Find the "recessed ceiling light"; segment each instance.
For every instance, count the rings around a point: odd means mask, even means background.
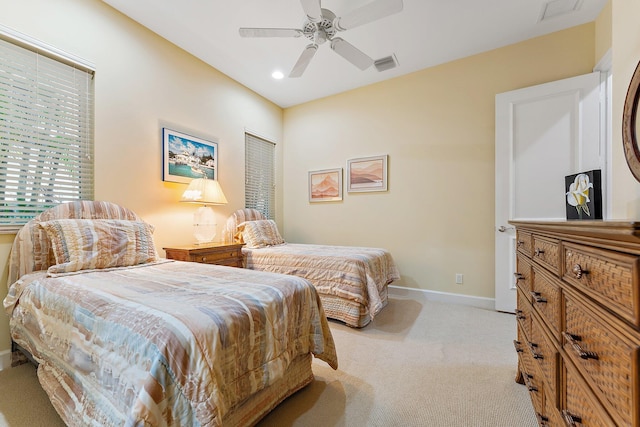
[[[280,71],[275,71],[272,73],[272,77],[275,79],[279,79],[278,80],[283,78],[284,76],[284,74]]]

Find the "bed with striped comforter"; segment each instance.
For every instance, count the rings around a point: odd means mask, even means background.
[[[69,426],[92,425],[109,426],[136,425],[215,426],[233,424],[252,424],[281,400],[313,379],[310,367],[310,353],[337,369],[337,358],[333,340],[316,290],[309,282],[301,278],[219,266],[164,260],[143,265],[95,271],[88,270],[49,278],[45,270],[28,273],[11,285],[4,303],[9,316],[12,339],[31,353],[38,363],[38,378],[61,417]],[[305,357],[309,359],[304,376],[287,392],[264,408],[257,402],[249,415],[231,422],[233,413],[255,395],[283,382],[292,363]]]

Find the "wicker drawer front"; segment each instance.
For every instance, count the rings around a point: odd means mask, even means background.
[[[544,383],[540,374],[529,352],[520,352],[521,363],[524,371],[523,374],[524,383],[528,390],[536,413],[543,413],[544,403],[543,399],[544,391]]]
[[[519,254],[516,259],[516,270],[515,275],[516,285],[528,295],[532,288],[532,269],[531,264],[527,258]]]
[[[555,275],[560,276],[560,256],[559,241],[545,238],[534,235],[533,238],[533,253],[532,257],[534,261],[542,265]]]
[[[594,393],[612,409],[611,414],[621,425],[639,425],[631,423],[633,419],[638,420],[638,405],[640,380],[638,376],[639,368],[638,364],[640,344],[633,342],[618,333],[610,327],[594,313],[574,299],[569,293],[565,293],[565,331],[563,335],[563,347],[570,358],[583,374],[586,380],[594,389]]]
[[[530,297],[523,292],[519,290],[517,292],[517,301],[516,318],[520,327],[523,329],[524,333],[527,338],[531,336],[531,326],[532,322],[531,313],[532,308],[529,302]]]
[[[573,366],[567,366],[572,362],[563,362],[562,381],[561,411],[563,417],[566,421],[566,425],[574,425],[578,424],[582,427],[590,427],[613,426],[615,425],[602,406],[584,382],[580,375]]]
[[[557,377],[558,353],[553,345],[544,333],[538,320],[534,317],[532,324],[532,331],[527,344],[530,353],[539,370],[542,374],[549,392],[544,394],[556,395],[557,387]]]
[[[516,246],[518,251],[521,252],[530,258],[532,255],[532,237],[531,233],[521,231],[517,229],[516,234]]]
[[[557,283],[558,279],[553,278],[543,272],[540,267],[534,267],[534,277],[531,294],[533,307],[538,311],[543,319],[550,328],[552,333],[558,341],[561,336],[560,332],[561,330],[561,290]]]
[[[640,328],[640,296],[636,287],[635,292],[633,284],[638,277],[638,257],[626,254],[583,246],[566,244],[564,250],[565,263],[563,278],[583,292],[589,295],[601,303],[637,328]]]

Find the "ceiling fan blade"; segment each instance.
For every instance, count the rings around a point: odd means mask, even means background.
[[[301,77],[317,50],[318,46],[315,44],[309,44],[302,53],[293,68],[289,75],[290,78],[294,78]]]
[[[380,19],[390,15],[398,13],[403,10],[403,0],[375,0],[361,7],[356,9],[342,17],[336,18],[334,25],[337,30],[342,31],[360,26]]]
[[[240,28],[239,33],[241,37],[299,37],[303,35],[302,31],[298,29],[278,28]]]
[[[340,38],[337,37],[332,39],[331,43],[331,47],[334,51],[357,67],[361,70],[365,70],[373,64],[374,60],[351,44]]]
[[[301,4],[306,15],[310,22],[316,23],[320,22],[322,18],[322,14],[321,9],[320,0],[301,0]]]

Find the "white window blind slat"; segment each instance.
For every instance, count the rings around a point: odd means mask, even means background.
[[[59,60],[47,57],[36,49],[31,50],[8,41],[0,38],[0,184],[3,190],[0,196],[0,232],[13,232],[40,212],[57,204],[82,199],[93,200],[93,115],[94,105],[93,72],[81,66],[77,67],[71,64],[72,60]],[[33,43],[15,42],[28,47]]]
[[[271,142],[248,133],[245,133],[245,207],[259,210],[266,218],[275,219],[275,144]]]

